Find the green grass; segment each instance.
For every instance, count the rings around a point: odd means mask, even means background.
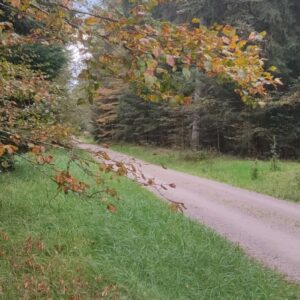
[[[198,154],[198,160],[196,155],[188,151],[186,153],[173,150],[145,147],[125,144],[123,145],[114,145],[112,149],[131,155],[149,162],[194,175],[204,177],[233,185],[239,187],[270,195],[279,198],[300,202],[300,162],[278,161],[278,170],[274,171],[271,170],[271,162],[267,161],[257,161],[257,178],[253,179],[254,160],[240,159],[228,156],[219,156],[203,153]]]
[[[275,273],[248,259],[238,247],[231,244],[210,230],[170,210],[168,206],[150,193],[124,177],[111,183],[118,190],[122,200],[116,200],[100,196],[92,200],[84,200],[73,194],[66,195],[60,194],[55,199],[56,185],[27,163],[20,160],[14,173],[0,174],[0,299],[51,299],[100,299],[101,295],[107,295],[107,299],[157,299],[299,299],[300,291],[299,286],[288,283]],[[56,155],[56,165],[61,168],[66,165],[66,155],[59,151]],[[112,213],[105,208],[109,202],[117,206],[117,213]],[[87,176],[74,166],[73,173],[87,181]]]

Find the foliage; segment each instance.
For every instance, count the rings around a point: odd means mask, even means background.
[[[276,1],[270,0],[259,1],[254,0],[181,0],[168,7],[160,7],[159,12],[162,15],[169,15],[173,10],[173,19],[180,21],[188,20],[195,17],[201,19],[204,24],[224,23],[229,24],[237,28],[242,35],[246,35],[251,32],[255,32],[267,31],[268,34],[262,48],[268,60],[267,65],[277,65],[278,71],[287,83],[296,78],[300,75],[299,36],[300,25],[299,18],[300,8],[299,1],[295,0]]]
[[[185,82],[190,78],[194,69],[225,82],[231,82],[235,90],[246,104],[255,104],[258,98],[266,95],[266,86],[276,86],[283,83],[269,72],[264,69],[264,60],[261,55],[261,49],[255,43],[264,39],[265,32],[253,33],[247,38],[240,37],[235,29],[229,25],[216,25],[209,27],[200,24],[199,19],[193,19],[191,24],[178,25],[165,21],[161,22],[153,18],[151,13],[159,1],[132,1],[125,16],[117,9],[107,10],[99,7],[92,11],[78,11],[74,1],[53,1],[5,0],[0,3],[0,7],[7,19],[0,23],[1,45],[7,47],[18,49],[37,49],[39,56],[35,56],[31,64],[32,70],[26,66],[26,55],[11,61],[5,57],[1,62],[1,99],[2,121],[0,127],[2,135],[0,142],[1,155],[18,153],[24,151],[34,153],[38,164],[50,164],[53,159],[44,154],[45,146],[60,145],[68,138],[69,131],[61,125],[59,119],[53,112],[53,107],[61,95],[58,87],[39,71],[49,72],[48,66],[38,60],[47,59],[50,50],[38,45],[62,45],[73,38],[85,44],[87,50],[100,43],[102,48],[100,56],[94,51],[88,63],[88,68],[81,73],[81,79],[86,81],[89,101],[101,92],[98,73],[104,71],[131,85],[140,97],[154,102],[164,100],[174,103],[189,104],[192,100],[192,96],[184,91]],[[83,183],[78,181],[68,171],[61,171],[54,179],[61,190],[84,193],[88,187]],[[14,34],[18,16],[29,20],[35,24],[23,36]]]
[[[30,44],[17,46],[11,47],[3,47],[0,51],[0,56],[4,59],[13,64],[24,64],[30,67],[30,69],[43,73],[47,78],[52,79],[56,77],[59,73],[61,69],[65,66],[67,61],[65,52],[64,52],[62,47],[57,45]]]
[[[123,45],[127,51],[122,55],[118,52],[114,53],[110,50],[99,57],[99,62],[113,74],[122,76],[134,85],[136,94],[143,98],[155,102],[162,99],[187,104],[191,102],[190,95],[180,94],[182,84],[179,75],[189,80],[191,73],[191,69],[196,68],[206,73],[210,76],[217,76],[225,80],[233,81],[236,85],[236,92],[240,94],[244,102],[250,104],[255,96],[265,95],[265,85],[276,85],[282,82],[263,69],[264,63],[260,56],[260,48],[253,45],[253,41],[261,39],[265,36],[265,32],[250,36],[249,40],[240,38],[235,29],[230,26],[215,26],[210,28],[200,25],[198,20],[192,20],[198,26],[177,25],[167,22],[158,22],[151,18],[144,5],[139,5],[134,8],[127,22],[131,23],[128,31],[125,19],[117,20],[111,23],[102,25],[94,16],[85,20],[87,25],[94,26],[99,33],[99,25],[108,43],[117,43]],[[127,64],[130,68],[124,68]]]
[[[200,118],[199,131],[199,149],[214,149],[219,152],[249,157],[268,159],[272,156],[270,146],[273,141],[273,136],[276,135],[277,147],[277,155],[282,158],[289,159],[299,158],[300,129],[299,116],[300,112],[299,95],[299,90],[296,85],[291,92],[280,95],[274,95],[274,101],[270,101],[267,105],[252,109],[243,106],[238,98],[230,91],[230,87],[218,85],[211,80],[202,79],[205,86],[205,95],[196,103],[189,106],[174,107],[161,103],[144,103],[137,97],[133,95],[124,95],[119,104],[119,115],[115,122],[115,140],[135,143],[177,147],[187,151],[190,147],[193,117],[195,111]]]
[[[147,128],[153,128],[146,142],[187,148],[191,144],[192,126],[195,116],[199,119],[198,138],[198,147],[214,148],[220,152],[248,156],[270,158],[270,145],[275,134],[277,139],[278,155],[284,158],[296,158],[300,156],[299,147],[300,133],[299,117],[299,83],[290,84],[299,76],[299,32],[299,5],[298,1],[289,0],[285,1],[237,1],[225,0],[217,1],[196,0],[174,1],[161,4],[152,12],[157,20],[167,19],[178,24],[189,22],[193,18],[200,19],[202,24],[209,26],[215,23],[227,23],[237,28],[237,32],[243,37],[248,37],[253,32],[267,31],[267,35],[264,41],[260,44],[267,59],[267,66],[277,65],[276,73],[282,75],[287,85],[278,93],[272,93],[267,101],[254,109],[241,106],[238,99],[230,92],[233,88],[230,84],[221,86],[219,81],[212,82],[203,76],[193,88],[196,92],[200,85],[205,87],[198,98],[193,93],[193,104],[188,110],[180,109],[179,118],[175,118],[157,104],[145,106],[148,111],[157,109],[157,119],[145,118],[144,124],[142,120],[143,116],[147,115],[140,104],[139,97],[130,96],[131,100],[125,101],[128,105],[120,103],[119,136],[122,140],[133,142],[131,132],[135,133],[134,141],[139,143],[144,140]],[[183,132],[185,142],[174,139],[172,134],[160,129],[165,126],[175,127],[174,131]],[[138,130],[131,124],[135,122],[140,125],[142,129]],[[129,112],[135,112],[131,115],[122,112],[123,107]],[[123,130],[125,123],[127,131]],[[161,144],[157,141],[161,139]],[[196,77],[192,74],[192,78]]]

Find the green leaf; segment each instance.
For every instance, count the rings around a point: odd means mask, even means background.
[[[182,72],[184,77],[187,79],[189,79],[191,77],[191,73],[189,69],[187,68],[183,68]]]
[[[154,76],[147,74],[144,75],[145,79],[145,83],[147,87],[151,89],[157,80],[158,79]]]

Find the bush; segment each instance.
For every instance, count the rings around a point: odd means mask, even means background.
[[[32,70],[41,72],[46,75],[50,79],[55,78],[66,63],[68,59],[64,50],[61,46],[55,45],[48,46],[41,44],[25,44],[25,45],[9,47],[2,47],[0,50],[0,56],[5,59],[11,63],[16,64],[24,64],[29,66]]]

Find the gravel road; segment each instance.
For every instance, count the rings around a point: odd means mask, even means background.
[[[93,152],[106,151],[113,160],[121,161],[132,164],[144,174],[146,178],[154,178],[157,186],[163,185],[167,186],[171,183],[176,185],[177,188],[159,189],[149,186],[147,188],[162,198],[184,203],[187,209],[183,212],[193,219],[210,227],[229,240],[239,245],[247,254],[269,267],[273,268],[282,273],[289,279],[300,282],[300,205],[235,187],[168,169],[141,161],[120,153],[94,145],[78,143],[77,147]]]

